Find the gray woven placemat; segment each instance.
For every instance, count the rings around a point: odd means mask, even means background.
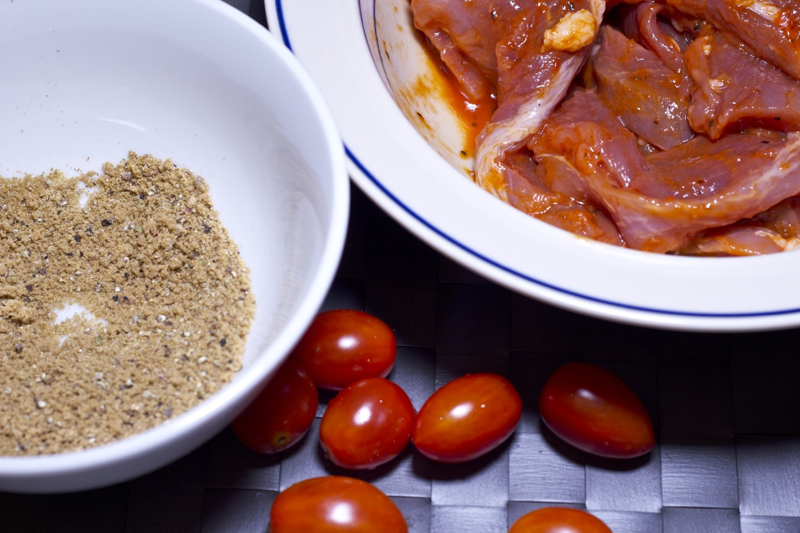
[[[665,332],[609,323],[562,311],[520,296],[481,279],[432,251],[379,211],[359,191],[354,191],[349,237],[340,270],[324,308],[358,308],[379,316],[395,329],[399,347],[397,365],[390,377],[407,391],[417,409],[438,386],[466,372],[493,371],[510,377],[525,401],[523,421],[511,440],[488,456],[466,465],[440,465],[429,461],[409,447],[400,458],[371,472],[355,474],[387,492],[404,512],[412,532],[503,533],[515,519],[531,509],[554,504],[587,509],[605,521],[616,533],[800,533],[800,330],[756,334],[720,335]],[[100,490],[64,495],[19,495],[0,492],[0,532],[266,532],[270,506],[278,491],[301,479],[326,474],[350,474],[323,460],[314,431],[296,448],[277,456],[260,456],[242,447],[228,429],[178,462],[136,480]],[[542,384],[556,367],[573,360],[593,361],[616,373],[640,395],[653,418],[658,434],[658,447],[645,458],[621,462],[598,460],[563,444],[539,422],[536,403]],[[227,0],[264,24],[264,4],[256,0]],[[323,394],[320,416],[330,395]]]
[[[397,366],[390,376],[406,390],[417,408],[438,386],[466,372],[493,371],[510,377],[526,403],[522,422],[512,440],[488,456],[466,465],[440,465],[429,461],[409,447],[400,458],[374,471],[354,474],[382,489],[398,503],[413,532],[503,533],[515,519],[531,509],[555,504],[587,509],[605,521],[616,533],[795,533],[800,530],[800,362],[797,352],[800,331],[734,335],[685,334],[624,326],[572,314],[533,301],[486,282],[430,250],[373,206],[356,190],[345,256],[324,308],[350,307],[365,310],[382,318],[395,329],[399,345]],[[302,479],[327,474],[348,474],[322,458],[315,431],[319,421],[299,447],[277,456],[261,456],[246,450],[228,429],[186,457],[157,472],[118,486],[78,494],[39,496],[0,494],[0,532],[58,531],[151,533],[164,532],[266,532],[270,505],[278,491]],[[652,416],[658,433],[658,447],[644,458],[624,462],[595,459],[560,442],[539,422],[536,401],[543,382],[558,365],[577,360],[593,361],[616,373],[639,394]],[[320,414],[331,394],[323,394]]]

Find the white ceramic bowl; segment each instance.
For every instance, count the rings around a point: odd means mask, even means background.
[[[34,457],[0,458],[0,490],[23,492],[53,492],[86,489],[118,482],[158,468],[197,447],[224,427],[249,401],[303,333],[320,306],[338,267],[345,237],[349,205],[349,185],[341,139],[319,93],[294,57],[264,28],[220,0],[72,0],[5,1],[0,7],[0,170],[3,177],[61,169],[71,173],[98,170],[104,161],[120,162],[130,150],[170,159],[207,179],[213,201],[250,270],[257,307],[254,324],[247,343],[244,367],[230,384],[192,410],[156,428],[118,442],[80,452]]]
[[[702,258],[667,256],[623,249],[580,238],[521,213],[477,187],[467,176],[471,163],[460,156],[463,136],[439,89],[442,77],[424,51],[424,42],[414,30],[408,0],[351,0],[331,3],[312,0],[266,0],[269,27],[290,47],[323,91],[345,142],[351,178],[392,217],[443,254],[491,280],[526,295],[571,310],[611,320],[660,328],[699,331],[739,331],[784,328],[800,325],[800,252],[741,258]]]

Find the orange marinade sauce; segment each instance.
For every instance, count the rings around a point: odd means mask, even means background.
[[[458,82],[448,75],[444,78],[448,81],[442,92],[448,104],[457,114],[464,126],[465,138],[465,150],[470,158],[475,156],[476,138],[490,120],[497,106],[495,98],[487,98],[483,101],[472,102],[458,87]]]
[[[437,87],[431,87],[425,84],[417,84],[415,89],[419,92],[436,90],[441,98],[445,101],[460,119],[464,133],[464,145],[461,153],[463,157],[473,158],[475,154],[475,145],[477,137],[490,120],[497,106],[496,100],[493,96],[477,101],[470,100],[460,88],[459,83],[442,63],[436,52],[426,45],[425,50],[432,64],[436,66],[442,74],[441,78],[443,82]]]

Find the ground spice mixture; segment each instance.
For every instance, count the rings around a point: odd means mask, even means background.
[[[69,178],[57,170],[47,175],[0,180],[0,435],[0,455],[30,455],[56,453],[96,446],[148,429],[189,409],[227,383],[241,366],[241,357],[255,311],[249,273],[212,206],[206,183],[188,170],[176,168],[171,162],[129,153],[129,158],[116,166],[106,163],[102,172]]]

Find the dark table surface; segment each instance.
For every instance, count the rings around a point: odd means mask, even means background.
[[[396,330],[399,360],[390,377],[407,391],[417,409],[437,387],[467,372],[493,371],[511,378],[524,400],[523,421],[510,441],[484,458],[465,465],[433,464],[410,447],[397,459],[371,472],[355,474],[390,494],[405,515],[412,532],[503,533],[518,516],[541,506],[562,505],[586,509],[603,519],[617,533],[800,533],[800,330],[743,334],[696,334],[660,331],[610,323],[573,314],[530,300],[480,278],[433,251],[393,222],[355,188],[345,256],[323,308],[357,308],[379,316]],[[319,417],[307,438],[296,448],[276,456],[260,456],[242,447],[228,429],[172,465],[127,483],[88,492],[56,495],[21,495],[0,492],[0,532],[266,532],[270,505],[279,491],[302,479],[327,474],[349,474],[323,459],[316,434]],[[581,360],[596,363],[616,373],[643,399],[657,430],[657,449],[643,458],[625,461],[599,460],[563,444],[539,422],[537,397],[548,374],[564,363]],[[261,0],[226,0],[266,26]],[[331,395],[322,395],[319,416]]]

